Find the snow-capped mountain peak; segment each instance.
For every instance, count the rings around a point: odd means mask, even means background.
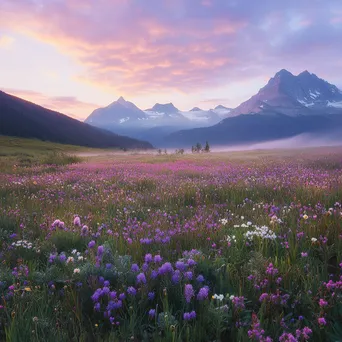
[[[271,110],[288,115],[308,114],[307,109],[316,110],[320,110],[324,109],[330,112],[332,108],[339,108],[342,101],[342,95],[339,89],[335,86],[329,83],[306,70],[296,76],[284,69],[276,73],[274,77],[270,79],[266,86],[260,89],[259,92],[233,110],[231,114],[235,116],[240,114],[257,113],[266,110]]]

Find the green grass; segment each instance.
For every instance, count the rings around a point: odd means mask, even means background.
[[[35,139],[29,139],[14,137],[0,136],[0,172],[10,172],[13,168],[17,169],[33,167],[39,165],[64,165],[81,162],[81,158],[76,156],[77,153],[91,151],[96,151],[98,150],[78,146],[59,144],[46,141],[42,141]]]
[[[342,209],[338,203],[342,199],[341,148],[261,151],[176,155],[165,155],[88,150],[90,156],[78,166],[64,166],[79,160],[73,156],[87,153],[86,149],[29,140],[5,138],[5,151],[15,150],[15,156],[3,155],[0,159],[32,158],[32,165],[9,167],[0,177],[0,267],[0,341],[136,341],[205,342],[257,341],[248,337],[248,330],[252,329],[252,312],[256,315],[262,329],[277,342],[284,332],[295,334],[296,330],[308,326],[313,332],[309,341],[339,341],[342,330],[342,288],[328,292],[323,283],[330,280],[337,282],[341,274],[339,264],[342,260]],[[199,250],[192,258],[198,263],[192,268],[193,280],[186,279],[184,274],[179,284],[173,283],[169,274],[152,279],[151,271],[160,267],[152,262],[146,272],[147,284],[136,284],[137,273],[131,271],[131,263],[137,263],[142,271],[146,253],[163,256],[163,262],[176,263],[184,258],[184,251]],[[119,325],[112,325],[106,316],[107,297],[101,298],[101,312],[96,311],[91,297],[101,285],[99,276],[109,281],[111,290],[122,293],[130,286],[137,287],[137,296],[123,299],[123,307],[112,312]],[[250,222],[260,227],[266,225],[278,236],[275,241],[256,237],[249,242],[244,234],[255,228],[241,225]],[[262,294],[289,296],[285,304],[267,302],[261,303],[259,299]],[[70,263],[48,262],[52,254],[63,253],[76,259]],[[193,284],[196,294],[188,304],[184,297],[184,288],[187,283]],[[204,284],[210,287],[209,297],[203,301],[195,298]],[[169,319],[148,318],[149,309],[157,309],[157,314],[168,313]],[[73,225],[75,214],[89,228],[88,233],[83,235],[81,227]],[[145,245],[140,239],[170,236],[170,241],[166,243],[155,240]],[[35,248],[11,247],[14,241],[30,241]],[[243,297],[244,308],[240,309],[232,302],[231,295]],[[197,318],[189,322],[184,321],[183,313],[196,310]],[[29,275],[14,275],[12,270],[28,267]],[[274,276],[265,273],[270,263],[279,270]],[[65,229],[52,227],[56,218],[65,222]],[[98,246],[103,246],[105,251],[98,265]],[[319,326],[316,320],[324,316],[328,322],[326,326]],[[155,291],[155,300],[147,300],[147,293]],[[220,302],[211,297],[221,293],[225,298]],[[79,261],[73,252],[74,248],[85,258]],[[320,308],[319,299],[327,300],[328,305]],[[198,284],[197,275],[204,275],[204,283]],[[269,282],[261,288],[255,288],[265,279]],[[93,248],[87,247],[90,240],[97,241]],[[274,213],[281,221],[272,222]],[[234,238],[229,246],[227,236]]]

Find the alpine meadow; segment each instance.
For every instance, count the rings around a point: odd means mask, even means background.
[[[0,342],[342,342],[342,0],[337,0],[55,0],[0,0]]]

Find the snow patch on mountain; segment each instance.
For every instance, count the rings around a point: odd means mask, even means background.
[[[333,102],[327,101],[327,106],[332,107],[338,108],[342,108],[342,101],[340,102]]]

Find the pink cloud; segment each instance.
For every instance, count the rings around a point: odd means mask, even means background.
[[[48,96],[39,92],[29,90],[11,89],[6,89],[6,88],[2,90],[10,94],[42,106],[52,110],[54,110],[75,118],[84,120],[83,119],[87,116],[95,109],[99,107],[99,105],[80,101],[76,98],[71,96]]]
[[[208,87],[215,87],[265,74],[271,74],[281,68],[307,69],[307,64],[317,67],[312,71],[319,74],[318,68],[333,74],[333,58],[337,59],[337,51],[341,46],[341,42],[336,42],[336,38],[341,34],[341,30],[332,33],[327,23],[336,21],[336,15],[325,4],[317,2],[309,8],[310,0],[278,2],[267,0],[257,3],[253,0],[230,1],[222,0],[157,0],[146,1],[138,0],[103,0],[95,2],[90,0],[35,1],[31,0],[4,0],[0,2],[1,27],[31,35],[57,47],[64,53],[70,55],[86,67],[86,73],[77,76],[80,81],[91,83],[124,95],[152,93],[170,89],[190,93]],[[322,48],[330,63],[325,66],[317,66],[316,53],[322,54]],[[296,29],[295,35],[289,27],[288,22],[292,18],[300,18],[293,24]],[[339,0],[331,0],[330,7],[338,6]],[[320,39],[316,38],[312,32],[316,32]],[[307,55],[306,62],[302,58]],[[307,38],[310,34],[309,44]]]

